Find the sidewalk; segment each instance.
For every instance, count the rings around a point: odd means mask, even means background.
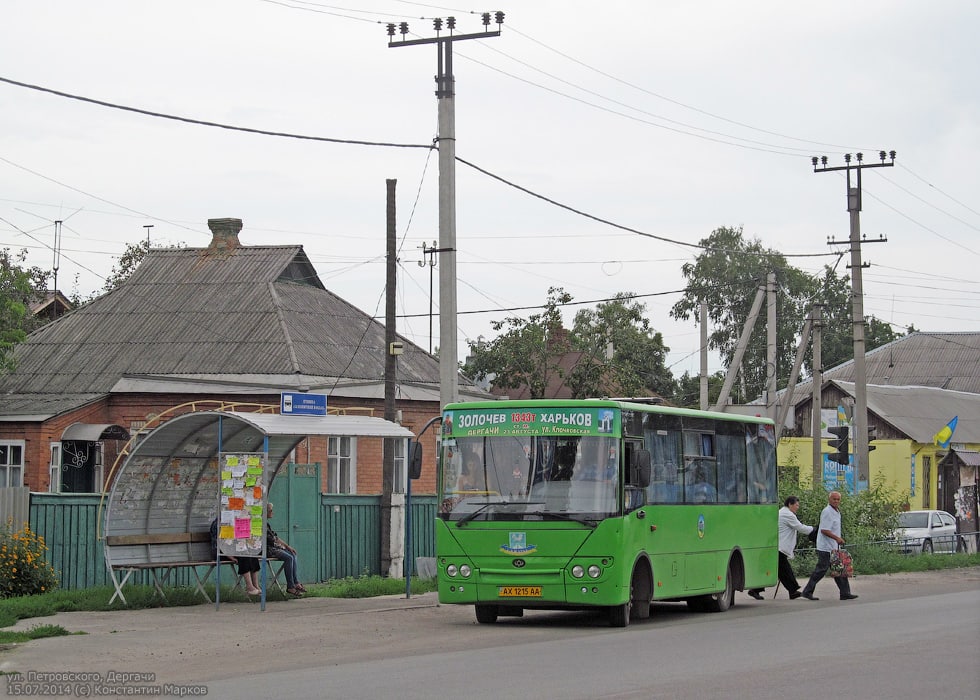
[[[302,667],[318,662],[332,663],[350,654],[362,655],[386,636],[394,637],[408,611],[440,611],[435,591],[406,598],[402,595],[357,599],[307,598],[268,602],[264,612],[257,603],[222,603],[218,609],[212,605],[101,612],[72,612],[18,621],[11,629],[24,630],[43,625],[61,625],[73,635],[35,640],[0,651],[0,672],[53,672],[80,671],[153,673],[158,682],[182,682],[234,676],[244,672]],[[411,635],[405,635],[405,642],[411,642]]]
[[[217,611],[214,605],[101,612],[73,612],[19,621],[13,629],[22,630],[41,625],[61,625],[73,635],[40,639],[0,650],[0,672],[71,672],[152,674],[155,683],[198,683],[265,672],[325,667],[402,656],[416,656],[494,643],[507,634],[508,626],[477,625],[472,606],[439,605],[435,591],[406,598],[402,595],[359,599],[307,598],[270,602],[262,612],[258,603],[223,603]],[[919,595],[927,588],[944,592],[980,591],[980,567],[962,569],[857,577],[852,585],[862,598],[854,604],[865,605],[890,598]],[[758,607],[758,614],[779,614],[780,608],[794,612],[841,604],[828,594],[822,602],[791,601],[783,595],[773,601],[770,588],[765,601],[755,601],[739,593],[734,615]],[[527,624],[522,631],[524,639],[547,639],[556,632],[551,625]],[[600,622],[560,629],[586,635],[608,630],[602,617]],[[817,595],[835,590],[832,582],[821,582]],[[0,677],[0,696],[5,687]]]

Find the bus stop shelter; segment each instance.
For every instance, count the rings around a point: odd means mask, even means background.
[[[210,541],[204,537],[217,513],[221,483],[219,468],[220,453],[266,453],[266,487],[297,444],[308,436],[329,436],[409,439],[414,436],[407,428],[379,418],[358,415],[294,416],[250,412],[204,411],[188,413],[172,418],[149,433],[136,445],[112,479],[105,508],[104,527],[106,564],[119,593],[121,584],[117,574],[127,565],[149,569],[158,562],[161,569],[169,569],[164,578],[177,566],[209,560]]]

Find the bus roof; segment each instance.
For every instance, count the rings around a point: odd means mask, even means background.
[[[553,408],[577,406],[605,407],[644,412],[683,416],[712,418],[718,420],[728,420],[736,422],[774,425],[774,420],[764,416],[748,416],[740,414],[665,406],[661,404],[643,403],[617,399],[527,399],[525,400],[510,400],[482,401],[447,404],[444,409],[455,411],[497,409]]]

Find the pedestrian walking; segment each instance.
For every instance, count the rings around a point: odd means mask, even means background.
[[[801,596],[800,587],[790,562],[794,558],[797,539],[797,533],[806,535],[813,531],[814,527],[801,523],[796,514],[800,507],[800,500],[795,496],[788,496],[784,502],[784,506],[778,511],[778,580],[787,591],[790,599],[795,599]],[[752,589],[747,591],[748,595],[758,600],[763,600],[762,589]]]
[[[807,583],[802,592],[802,597],[811,600],[819,600],[814,595],[815,586],[826,574],[830,567],[831,559],[831,552],[842,547],[845,541],[842,535],[840,510],[841,494],[837,491],[832,491],[828,496],[828,504],[823,510],[821,514],[816,545],[817,553],[817,560],[816,565]],[[841,600],[850,600],[858,598],[857,594],[850,593],[849,578],[845,576],[833,577],[839,589]]]

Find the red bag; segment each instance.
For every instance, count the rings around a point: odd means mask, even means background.
[[[828,571],[830,576],[837,578],[841,577],[846,578],[852,577],[854,572],[853,567],[853,561],[851,555],[844,549],[840,548],[831,551],[830,566]]]

